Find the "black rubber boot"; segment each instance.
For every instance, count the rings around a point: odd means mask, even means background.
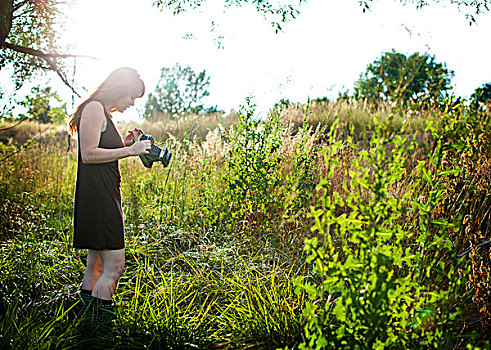
[[[105,300],[94,297],[93,296],[90,304],[84,316],[84,323],[91,328],[92,333],[98,333],[105,332],[110,329],[112,325],[115,318],[115,314],[113,308],[111,300]]]
[[[92,291],[90,290],[81,289],[80,293],[80,297],[82,300],[82,306],[83,306],[87,307],[91,302],[93,297],[92,296]]]
[[[90,298],[82,300],[82,307],[79,318],[80,319],[79,330],[84,334],[90,335],[99,334],[106,332],[112,327],[113,321],[116,319],[111,300],[105,300],[94,297],[91,294]]]
[[[81,319],[85,313],[92,300],[92,291],[83,289],[81,289],[77,302],[73,309],[73,314],[77,319]]]

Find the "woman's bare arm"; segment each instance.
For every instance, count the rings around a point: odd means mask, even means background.
[[[93,101],[85,106],[82,112],[80,123],[78,130],[80,137],[80,150],[83,164],[96,164],[105,163],[131,156],[143,154],[148,152],[151,146],[150,141],[139,141],[128,147],[112,149],[104,149],[98,147],[101,133],[105,123],[105,116],[103,107],[99,102]]]

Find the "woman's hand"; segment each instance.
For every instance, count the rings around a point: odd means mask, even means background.
[[[151,141],[149,140],[144,140],[142,141],[138,141],[133,144],[134,145],[129,146],[130,155],[133,156],[137,156],[143,154],[148,154],[151,148]]]
[[[140,136],[144,134],[142,130],[137,128],[136,128],[133,130],[128,131],[128,135],[125,137],[124,142],[124,146],[127,147],[132,145],[139,140]]]

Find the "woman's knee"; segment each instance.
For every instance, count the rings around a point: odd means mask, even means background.
[[[114,281],[118,280],[124,272],[125,266],[125,262],[124,249],[119,251],[105,251],[101,253],[102,263],[102,270],[104,275],[108,278]]]
[[[115,281],[119,280],[119,279],[122,275],[123,274],[125,269],[125,265],[124,261],[120,262],[117,262],[113,263],[111,267],[109,269],[105,270],[109,276],[109,278]]]

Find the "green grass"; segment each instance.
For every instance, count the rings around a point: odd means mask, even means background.
[[[375,111],[362,104],[334,103],[319,101],[307,106],[292,106],[272,113],[268,121],[258,121],[247,116],[252,113],[250,107],[233,116],[189,116],[182,121],[146,122],[142,127],[160,141],[165,139],[174,156],[168,169],[156,164],[149,170],[144,168],[137,157],[121,160],[123,206],[126,232],[126,268],[114,298],[118,317],[112,330],[101,336],[86,335],[80,332],[74,314],[87,253],[72,248],[72,205],[76,173],[76,145],[73,140],[67,152],[67,140],[53,131],[0,163],[0,348],[73,349],[77,348],[126,349],[144,348],[159,349],[260,349],[297,348],[305,339],[311,291],[297,288],[293,281],[299,277],[314,284],[322,281],[321,275],[314,270],[304,247],[304,239],[316,236],[321,242],[325,237],[311,230],[315,224],[310,207],[319,208],[322,195],[316,188],[326,177],[328,168],[321,153],[329,144],[327,131],[337,118],[341,144],[345,144],[351,128],[355,133],[355,149],[367,149],[375,115],[385,126],[385,138],[425,131],[425,120],[435,120],[436,126],[442,116],[435,112],[415,116],[407,112],[393,111],[386,105]],[[403,176],[388,189],[390,197],[405,198],[419,161],[428,161],[434,135],[417,139],[416,149],[407,154]],[[349,191],[345,184],[358,152],[342,146],[335,156],[339,163],[329,180],[331,195],[335,192],[346,197]],[[1,158],[20,148],[15,142],[17,133],[21,143],[36,135],[37,128],[29,124],[28,130],[11,129],[0,149]],[[483,329],[462,327],[466,343],[484,345]],[[435,215],[442,215],[460,198],[448,192],[434,209]],[[410,223],[404,214],[396,223],[406,230]],[[333,206],[333,215],[338,216],[346,212],[346,208]],[[333,241],[342,256],[347,253],[339,241]],[[360,203],[369,199],[369,193],[361,191]],[[457,142],[465,132],[450,135]],[[456,340],[447,344],[449,348],[461,346]],[[118,125],[124,131],[137,125]],[[481,332],[474,341],[470,336],[473,331]],[[447,161],[458,162],[448,153]],[[474,320],[484,317],[475,311]],[[422,199],[426,190],[420,186]],[[461,236],[451,237],[467,242]],[[417,341],[410,346],[418,349]],[[463,149],[473,148],[471,143]]]

